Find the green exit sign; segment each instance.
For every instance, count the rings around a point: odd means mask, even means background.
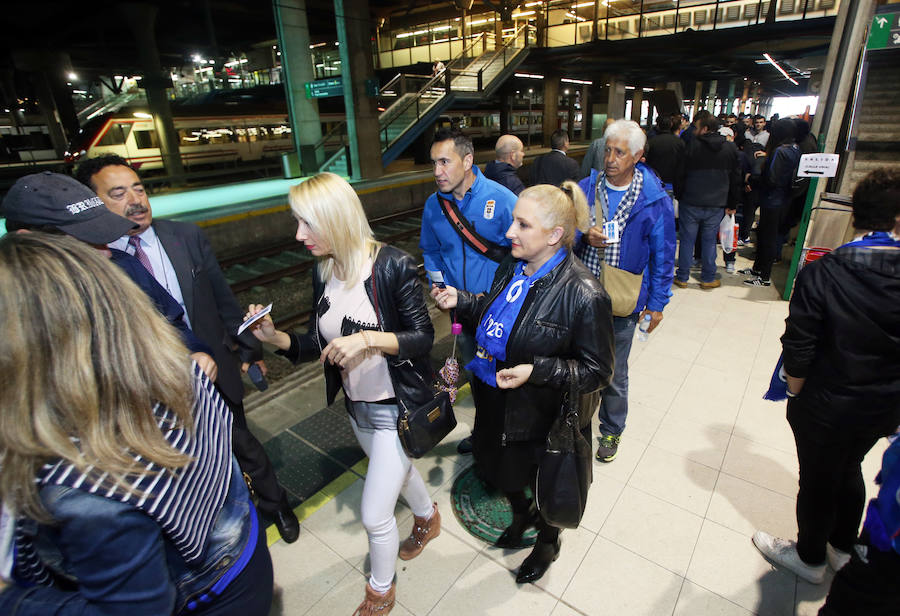
[[[881,49],[895,47],[900,49],[900,13],[884,13],[875,15],[871,26],[867,44],[867,49]]]
[[[343,96],[343,88],[341,78],[332,78],[328,79],[315,81],[305,83],[305,91],[307,99],[340,96]]]

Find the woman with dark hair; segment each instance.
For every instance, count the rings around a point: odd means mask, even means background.
[[[788,118],[775,121],[764,153],[758,151],[757,155],[766,157],[765,169],[760,188],[761,193],[759,197],[760,219],[757,231],[757,253],[753,268],[741,270],[742,274],[748,274],[752,277],[744,281],[745,285],[766,287],[770,286],[771,268],[777,256],[778,234],[781,221],[790,207],[792,188],[801,154],[796,142],[796,123]]]
[[[472,388],[476,410],[474,437],[474,457],[489,482],[508,496],[514,519],[495,544],[502,548],[518,548],[528,527],[538,526],[538,542],[518,570],[517,583],[536,582],[559,555],[559,530],[542,520],[524,490],[533,484],[552,424],[558,415],[571,379],[575,379],[581,396],[579,402],[580,428],[590,442],[590,422],[599,402],[599,391],[608,386],[613,367],[613,331],[610,299],[598,281],[571,251],[577,229],[586,230],[590,219],[585,197],[575,182],[565,181],[561,188],[543,184],[523,190],[513,212],[513,222],[505,236],[511,240],[511,255],[500,264],[489,293],[479,296],[451,287],[431,289],[437,304],[443,310],[455,309],[462,322],[474,330],[478,348],[475,359],[466,367],[473,373]],[[578,374],[571,374],[567,360],[575,360]]]
[[[273,574],[269,552],[244,480],[231,451],[232,416],[208,378],[190,358],[177,333],[156,310],[146,295],[97,250],[72,238],[41,233],[17,233],[0,239],[0,365],[5,381],[0,391],[0,498],[4,506],[3,528],[11,529],[10,510],[16,520],[13,544],[0,545],[0,613],[12,615],[117,615],[126,616],[268,614],[272,598]],[[9,574],[7,554],[15,554]]]

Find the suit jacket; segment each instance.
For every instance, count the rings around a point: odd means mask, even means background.
[[[194,333],[213,350],[213,356],[218,366],[217,386],[230,402],[239,403],[243,400],[244,390],[239,363],[256,361],[262,358],[261,343],[248,331],[238,338],[235,334],[243,319],[244,312],[239,305],[219,266],[208,240],[199,227],[193,224],[164,220],[154,220],[152,224],[161,243],[174,268],[183,297],[186,311]]]
[[[558,187],[564,180],[569,179],[577,182],[579,180],[580,170],[577,162],[559,151],[552,150],[546,154],[539,156],[532,165],[532,184],[550,184]]]

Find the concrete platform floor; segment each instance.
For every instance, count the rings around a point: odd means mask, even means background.
[[[647,342],[635,341],[630,362],[630,413],[618,458],[611,464],[594,463],[595,476],[581,528],[562,532],[562,552],[545,577],[533,585],[517,586],[513,577],[528,552],[497,549],[470,536],[452,515],[449,492],[455,477],[472,459],[455,455],[456,442],[469,433],[475,415],[470,395],[455,405],[460,426],[435,451],[416,463],[443,514],[443,532],[415,561],[398,561],[396,615],[511,615],[720,616],[816,614],[831,581],[816,587],[766,563],[749,539],[756,528],[795,539],[796,455],[783,404],[761,400],[778,355],[788,304],[780,300],[777,288],[748,288],[721,267],[723,286],[712,291],[702,291],[694,279],[686,290],[677,288],[660,327]],[[280,473],[302,477],[288,486],[302,521],[299,541],[287,546],[269,529],[277,590],[271,615],[349,616],[362,599],[368,565],[366,536],[358,515],[366,460],[356,462],[340,402],[320,417],[324,396],[321,376],[300,386],[286,384],[268,397],[252,396],[248,405],[251,424],[277,458]],[[870,494],[886,441],[880,441],[863,463]],[[401,501],[396,508],[401,537],[408,533],[412,523],[410,510]],[[446,318],[438,318],[439,337],[447,336]],[[739,256],[738,268],[749,263]],[[315,488],[309,495],[294,492]]]

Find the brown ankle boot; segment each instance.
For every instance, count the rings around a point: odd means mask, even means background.
[[[425,518],[414,516],[414,524],[410,536],[405,539],[400,545],[399,552],[399,558],[403,560],[409,560],[419,555],[430,540],[436,537],[440,534],[441,526],[441,518],[436,503],[433,503],[433,515],[426,520]]]
[[[367,582],[365,592],[365,599],[358,607],[352,616],[386,616],[393,608],[395,600],[396,583],[392,583],[390,589],[383,594],[376,592]]]

